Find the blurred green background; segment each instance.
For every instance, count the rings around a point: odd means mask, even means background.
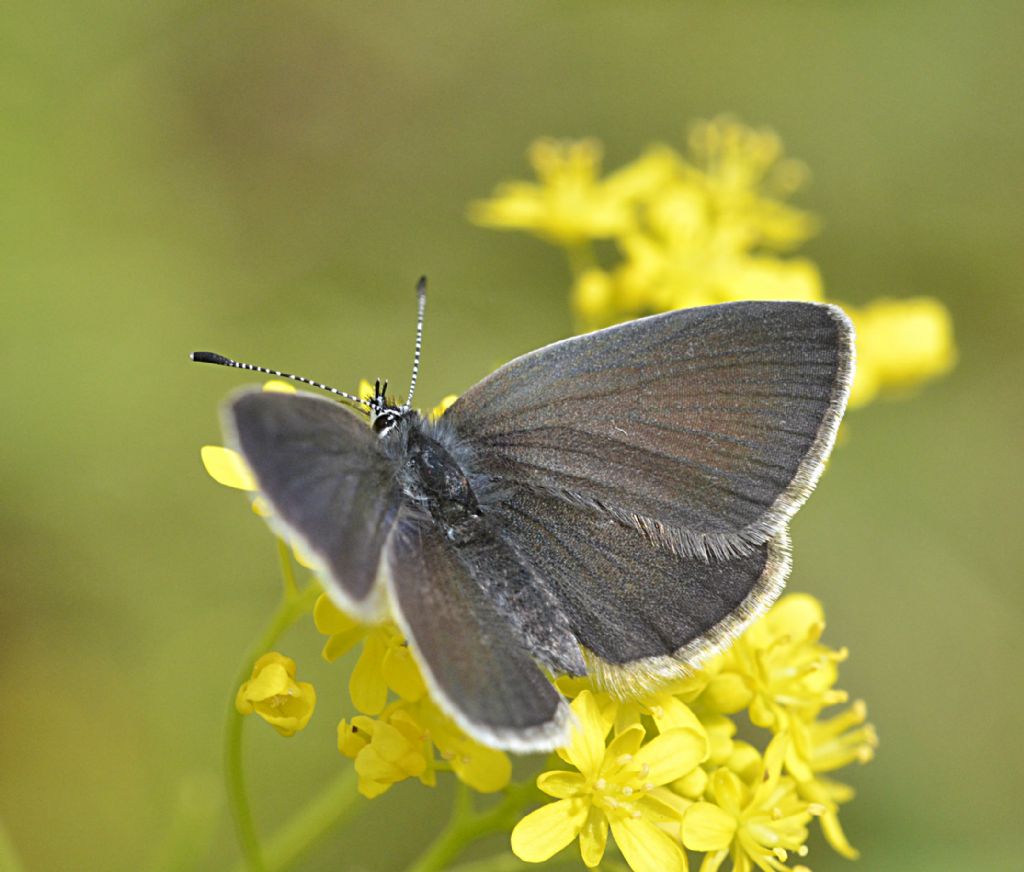
[[[0,35],[0,355],[6,393],[1,463],[0,816],[27,869],[146,869],[170,836],[182,798],[197,816],[209,808],[211,848],[199,867],[224,869],[238,858],[220,794],[221,729],[239,660],[275,604],[279,586],[273,542],[241,497],[215,485],[199,465],[198,446],[219,440],[215,409],[237,374],[189,365],[187,352],[206,347],[350,387],[381,374],[404,386],[412,347],[415,278],[428,273],[432,289],[420,402],[463,390],[503,360],[569,333],[568,281],[560,251],[529,238],[472,227],[465,206],[504,179],[530,176],[523,151],[537,135],[600,137],[614,168],[656,140],[680,142],[687,122],[731,110],[748,123],[772,125],[815,176],[798,203],[823,217],[823,234],[803,250],[821,266],[830,296],[861,302],[880,295],[935,294],[953,309],[962,359],[954,373],[911,399],[857,410],[819,491],[793,525],[797,564],[789,586],[819,595],[831,619],[826,640],[852,648],[841,684],[866,701],[883,742],[872,765],[845,773],[860,792],[841,817],[868,870],[1020,869],[1022,552],[1021,229],[1023,225],[1021,7],[1018,3],[372,3],[14,2],[5,4]],[[269,830],[348,762],[334,750],[334,726],[345,710],[344,670],[318,661],[320,638],[305,621],[280,644],[321,693],[311,728],[286,742],[258,721],[248,725],[248,762],[259,825]],[[405,782],[365,808],[303,861],[307,869],[402,869],[447,816],[446,794]],[[808,861],[816,871],[847,868],[817,837]]]

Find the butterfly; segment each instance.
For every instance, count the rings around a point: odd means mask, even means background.
[[[197,351],[192,359],[287,377],[327,390],[339,398],[244,389],[228,398],[221,412],[226,441],[244,457],[270,510],[271,528],[310,558],[328,595],[341,609],[368,623],[392,616],[408,641],[434,700],[467,734],[487,746],[519,752],[548,750],[567,743],[572,713],[550,677],[585,675],[620,696],[640,694],[688,672],[727,644],[778,597],[791,566],[787,523],[813,490],[833,444],[847,401],[854,365],[853,327],[838,306],[801,302],[735,302],[658,314],[551,344],[509,362],[463,393],[437,421],[423,416],[411,406],[421,352],[425,285],[421,279],[413,375],[407,402],[395,403],[379,382],[369,400],[296,376]]]

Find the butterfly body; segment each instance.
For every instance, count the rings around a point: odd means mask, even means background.
[[[620,695],[642,693],[685,672],[725,645],[778,596],[789,569],[788,521],[813,488],[834,439],[852,377],[852,327],[836,307],[801,303],[739,303],[666,313],[551,345],[514,360],[463,394],[438,422],[412,410],[379,400],[369,427],[336,402],[311,395],[241,391],[224,406],[225,435],[248,463],[272,512],[271,525],[311,558],[336,604],[369,621],[392,615],[414,650],[432,694],[455,721],[480,742],[517,751],[545,750],[566,742],[570,710],[544,673],[586,675]]]
[[[440,526],[449,540],[457,542],[472,539],[481,522],[480,506],[466,470],[444,443],[448,443],[457,452],[450,433],[439,430],[415,411],[404,415],[398,426],[381,437],[381,446],[385,454],[389,454],[401,474],[400,478],[405,499],[414,506],[421,506],[436,524]]]

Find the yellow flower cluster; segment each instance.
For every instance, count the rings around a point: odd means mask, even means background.
[[[836,688],[837,664],[847,656],[820,643],[824,620],[820,604],[809,595],[787,595],[731,647],[696,674],[642,700],[620,701],[577,680],[559,682],[562,691],[575,696],[572,706],[578,723],[571,745],[557,753],[570,768],[547,771],[538,778],[538,788],[556,800],[523,817],[512,833],[512,849],[523,861],[543,862],[578,838],[582,858],[589,868],[600,864],[610,832],[628,865],[636,872],[687,870],[687,850],[703,854],[701,872],[714,872],[730,856],[734,870],[795,870],[789,858],[805,856],[809,821],[817,817],[830,844],[845,857],[856,857],[838,822],[838,806],[852,797],[852,789],[824,775],[853,762],[870,761],[877,741],[860,702],[824,719],[821,711],[848,698]],[[736,715],[743,712],[766,739],[764,750],[738,737]]]
[[[801,163],[784,157],[780,138],[770,130],[754,130],[726,116],[693,126],[685,155],[667,146],[652,146],[632,163],[601,177],[601,146],[594,140],[571,141],[539,140],[529,154],[538,181],[501,184],[492,198],[472,205],[469,216],[480,225],[529,232],[566,250],[573,276],[572,301],[579,327],[591,330],[631,318],[681,308],[738,300],[825,300],[823,281],[816,264],[791,253],[817,231],[816,219],[784,201],[804,183],[808,172]],[[902,391],[947,372],[956,360],[949,311],[933,298],[881,300],[850,312],[858,329],[858,368],[851,402],[864,403],[889,390]]]
[[[369,798],[377,797],[397,782],[416,777],[424,784],[434,786],[438,770],[449,770],[470,787],[485,794],[507,787],[511,776],[511,764],[506,754],[475,743],[441,712],[429,696],[417,666],[402,635],[394,624],[364,625],[338,610],[323,594],[314,608],[314,620],[319,631],[329,637],[322,654],[330,662],[362,643],[362,650],[349,679],[349,697],[362,714],[340,722],[338,729],[338,749],[354,760],[361,794]]]

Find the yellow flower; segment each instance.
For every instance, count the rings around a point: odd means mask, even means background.
[[[349,721],[343,719],[338,726],[338,749],[353,760],[358,777],[358,789],[363,796],[372,799],[387,791],[392,785],[410,777],[417,777],[424,783],[432,786],[435,782],[433,770],[429,765],[429,751],[420,726],[402,710],[396,710],[389,718],[375,719],[358,715]]]
[[[259,658],[253,666],[251,678],[242,684],[236,695],[235,706],[240,714],[247,715],[255,712],[283,736],[292,736],[308,724],[316,704],[316,693],[312,684],[295,681],[296,666],[293,660],[276,652],[270,652]]]
[[[854,792],[851,787],[821,775],[857,762],[863,764],[872,760],[879,740],[872,725],[866,723],[867,709],[863,701],[858,701],[830,718],[816,720],[809,724],[799,724],[800,731],[794,733],[794,741],[786,755],[786,768],[796,778],[799,796],[824,808],[820,820],[822,831],[830,845],[840,854],[850,859],[856,859],[858,854],[846,837],[839,822],[839,805],[853,798]]]
[[[630,185],[598,181],[602,149],[594,139],[575,142],[540,139],[531,146],[529,157],[541,184],[517,182],[500,185],[492,199],[475,203],[470,210],[470,217],[476,223],[497,228],[526,230],[561,245],[572,246],[591,239],[609,238],[629,228],[634,220],[627,196]]]
[[[724,714],[733,714],[747,707],[753,724],[778,732],[787,729],[793,715],[811,719],[825,706],[847,701],[847,694],[832,688],[837,678],[837,664],[846,658],[847,650],[834,651],[818,642],[824,627],[824,616],[820,603],[812,597],[804,594],[789,594],[781,599],[766,615],[752,625],[723,656],[720,670],[709,683],[699,702],[710,710]]]
[[[784,157],[781,139],[772,130],[751,128],[726,115],[692,125],[685,154],[658,144],[607,176],[600,177],[600,147],[595,141],[561,142],[540,139],[530,150],[540,183],[517,182],[499,186],[493,199],[474,204],[470,214],[480,225],[529,231],[567,250],[572,276],[571,300],[575,318],[582,329],[596,329],[631,318],[677,309],[738,300],[825,300],[824,282],[817,266],[806,258],[787,256],[817,232],[816,217],[785,202],[806,180],[808,173],[803,163]],[[849,403],[854,406],[866,404],[881,394],[904,392],[949,371],[957,360],[949,311],[930,297],[897,301],[884,298],[850,312],[857,329],[858,368]],[[593,244],[610,239],[615,246]]]
[[[686,810],[682,825],[682,841],[688,849],[706,853],[700,872],[715,872],[727,856],[731,855],[735,872],[750,872],[755,866],[762,870],[791,870],[786,864],[790,853],[806,855],[807,823],[818,808],[800,798],[793,779],[780,775],[789,737],[780,733],[770,743],[752,779],[748,782],[728,767],[717,768],[711,775],[707,792],[711,801],[696,802]]]
[[[511,780],[511,761],[506,753],[482,745],[468,737],[456,724],[441,711],[429,696],[423,696],[419,701],[404,706],[410,717],[422,726],[424,737],[432,743],[441,759],[463,783],[481,793],[491,793],[505,788]]]
[[[924,382],[949,372],[955,364],[957,355],[953,335],[952,318],[947,308],[940,301],[927,297],[900,300],[881,298],[864,307],[845,307],[856,327],[857,363],[855,379],[850,398],[851,405],[864,405],[882,393],[899,393],[909,391]]]
[[[361,641],[364,647],[349,677],[349,692],[353,703],[359,711],[369,715],[379,714],[386,706],[389,689],[403,699],[414,702],[427,692],[422,677],[402,634],[392,622],[375,625],[362,624],[339,610],[325,595],[321,595],[314,606],[314,621],[318,631],[329,636],[321,655],[329,662],[341,657]]]
[[[558,800],[529,814],[514,827],[511,839],[512,851],[526,862],[544,862],[579,837],[582,858],[587,866],[596,867],[603,857],[609,829],[627,863],[636,872],[669,872],[687,869],[687,859],[679,845],[659,824],[678,824],[688,803],[663,786],[696,769],[707,754],[707,741],[702,734],[691,728],[669,729],[643,745],[645,731],[641,723],[633,723],[604,745],[611,725],[590,690],[581,691],[571,705],[578,722],[569,745],[557,751],[560,757],[579,771],[547,771],[537,779],[539,789]]]
[[[463,782],[478,792],[489,793],[504,789],[511,779],[511,762],[505,753],[478,744],[463,733],[427,696],[416,702],[398,701],[389,704],[379,719],[359,715],[338,725],[338,745],[340,752],[355,760],[360,792],[369,799],[378,796],[398,782],[414,776],[427,786],[436,785],[436,770],[447,767]]]
[[[691,127],[688,143],[690,159],[694,169],[689,180],[705,190],[720,224],[740,240],[745,248],[789,249],[805,241],[815,233],[817,223],[811,215],[779,201],[798,189],[807,178],[807,169],[800,162],[782,157],[782,141],[771,129],[753,129],[724,114],[709,121],[698,122]]]

